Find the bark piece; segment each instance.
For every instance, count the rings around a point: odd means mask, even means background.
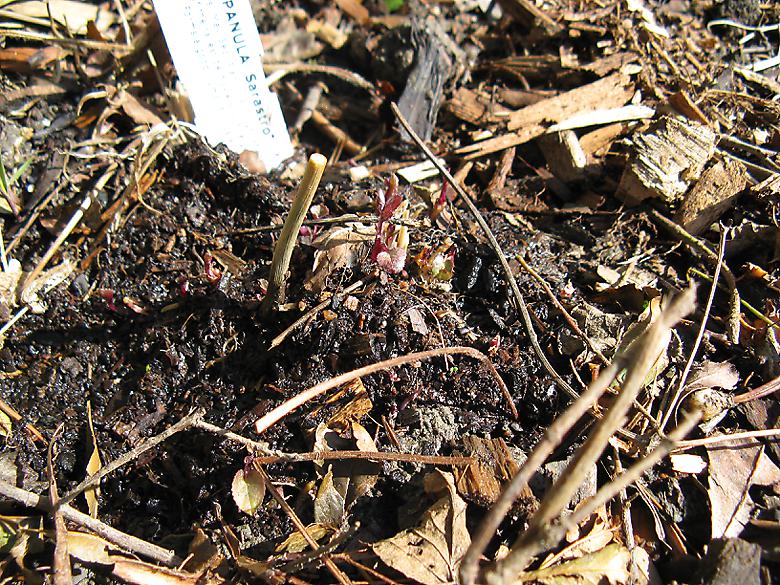
[[[478,126],[484,123],[493,121],[492,119],[491,105],[487,99],[478,92],[463,87],[456,90],[451,98],[445,105],[446,109],[459,119]]]
[[[707,230],[709,226],[732,206],[737,196],[745,187],[748,179],[744,166],[740,162],[729,159],[717,163],[705,171],[700,179],[687,195],[682,205],[675,216],[675,220],[691,234],[697,235]]]
[[[716,139],[715,133],[708,127],[671,116],[665,116],[656,122],[645,132],[635,137],[633,153],[621,179],[616,196],[629,205],[635,205],[647,198],[659,198],[668,203],[672,203],[680,199],[687,190],[691,183],[699,178],[706,164],[714,154]]]
[[[458,62],[462,60],[462,52],[454,43],[434,17],[429,17],[424,20],[414,20],[412,32],[412,44],[416,49],[415,62],[402,94],[398,102],[398,107],[415,132],[425,141],[429,140],[435,127],[436,119],[446,85],[456,72]],[[411,142],[411,138],[405,130],[401,129],[400,133],[403,140]]]
[[[703,564],[702,577],[706,585],[745,585],[749,583],[761,583],[760,574],[761,546],[739,539],[732,539],[715,539],[710,544]]]

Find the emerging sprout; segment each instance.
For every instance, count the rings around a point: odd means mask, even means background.
[[[407,250],[409,242],[408,229],[404,226],[397,227],[387,222],[405,199],[398,187],[398,180],[395,175],[391,175],[386,184],[386,188],[378,190],[375,202],[375,206],[378,219],[375,239],[370,256],[371,260],[375,261],[381,269],[390,274],[396,274],[401,272],[405,265]]]

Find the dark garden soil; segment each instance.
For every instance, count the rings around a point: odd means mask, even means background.
[[[670,403],[704,319],[706,325],[686,392],[716,388],[733,397],[772,381],[780,372],[780,346],[776,337],[780,150],[779,64],[740,74],[778,51],[777,9],[771,2],[644,2],[648,17],[631,2],[406,2],[389,12],[389,2],[354,2],[252,3],[268,54],[268,73],[288,71],[275,87],[291,128],[313,86],[325,84],[314,115],[295,133],[296,155],[279,170],[264,174],[223,146],[213,148],[171,118],[175,74],[149,3],[124,3],[135,40],[127,53],[119,22],[67,44],[39,21],[17,21],[45,36],[30,41],[13,28],[0,29],[0,144],[6,176],[23,169],[7,198],[15,209],[1,217],[5,264],[0,283],[0,324],[27,309],[0,337],[1,479],[4,485],[48,497],[47,442],[56,445],[52,473],[63,496],[98,468],[88,466],[96,446],[104,466],[136,447],[140,453],[101,480],[96,517],[104,524],[174,552],[188,563],[166,573],[171,582],[334,582],[340,570],[353,582],[454,582],[461,553],[448,576],[426,579],[380,552],[376,544],[416,525],[438,498],[425,490],[427,473],[455,473],[452,509],[463,503],[471,538],[497,497],[489,482],[507,483],[573,398],[559,381],[580,392],[616,357],[671,297],[698,282],[696,309],[676,325],[637,400],[658,421],[673,407],[667,432],[683,415]],[[777,398],[769,393],[731,408],[712,428],[695,428],[689,440],[751,430],[770,435],[728,452],[750,454],[729,462],[708,443],[685,451],[708,468],[692,472],[690,460],[664,460],[565,538],[544,548],[554,553],[589,534],[610,535],[593,548],[577,547],[561,563],[607,551],[643,549],[650,577],[604,572],[590,578],[576,565],[567,575],[528,577],[527,583],[695,583],[778,582],[778,499]],[[560,381],[540,362],[496,252],[456,192],[439,177],[400,182],[405,202],[389,221],[409,234],[403,269],[390,271],[372,258],[379,193],[388,189],[390,174],[427,159],[400,131],[389,105],[413,90],[435,105],[404,113],[477,204],[521,289],[541,349]],[[673,196],[654,183],[637,202],[625,176],[641,153],[641,140],[669,116],[718,136],[697,173],[681,174],[682,192]],[[54,544],[65,540],[48,513],[4,490],[0,506],[0,568],[8,583],[53,580]],[[275,244],[308,155],[316,151],[331,158],[293,256],[283,306],[269,314],[260,310]],[[598,418],[586,414],[558,443],[485,549],[485,566],[514,543]],[[583,482],[571,508],[646,454],[656,431],[635,408]],[[488,365],[468,354],[439,355],[372,373],[303,404],[259,435],[256,420],[303,391],[351,370],[417,352],[458,346],[482,351],[508,390],[508,397]],[[293,516],[269,495],[248,514],[236,497],[235,474],[255,477],[259,466],[320,544],[335,543],[308,558],[289,538],[298,533]],[[599,109],[611,111],[605,120],[554,134],[578,142],[587,160],[571,171],[577,153],[545,143],[548,126]],[[120,574],[107,562],[89,562],[71,542],[74,577],[162,583]],[[740,183],[712,179],[723,201],[682,213],[711,168],[732,170]],[[324,450],[411,454],[405,458],[310,461],[287,456]],[[715,265],[683,232],[715,250],[727,225],[730,229],[720,272],[721,291],[707,307]],[[38,265],[88,193],[91,207],[44,267]],[[144,442],[194,413],[206,426],[193,425],[145,451]],[[22,294],[24,279],[32,273],[52,285],[33,302]],[[621,74],[601,95],[568,99],[568,92]],[[333,477],[342,481],[338,513],[322,516]],[[447,458],[467,456],[484,463],[468,487],[464,469]],[[618,120],[614,110],[629,103],[653,109],[648,115]],[[311,33],[313,22],[348,36],[341,45]],[[219,434],[212,425],[258,443],[257,464],[245,444]],[[734,275],[743,305],[731,306],[725,271]],[[619,393],[620,379],[599,404],[600,417]],[[444,47],[421,75],[427,46]],[[490,141],[534,131],[541,131],[493,148]],[[738,482],[729,488],[719,479],[730,465]],[[688,228],[676,233],[657,218],[661,214]],[[561,95],[564,113],[546,104]],[[156,55],[157,71],[144,56],[149,48]],[[87,512],[83,494],[70,505]],[[671,142],[685,157],[692,146]],[[70,532],[89,530],[69,519]],[[329,234],[346,242],[327,247]],[[730,315],[742,325],[734,338]],[[117,3],[99,9],[115,15]]]

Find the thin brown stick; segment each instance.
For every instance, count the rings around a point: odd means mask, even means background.
[[[406,462],[429,465],[465,466],[477,463],[473,457],[461,456],[430,456],[411,453],[399,453],[375,451],[346,451],[319,451],[304,453],[295,453],[256,457],[254,460],[262,464],[268,464],[284,462],[305,462],[323,460],[351,460],[358,459],[365,460]]]
[[[667,404],[667,408],[660,422],[660,430],[663,431],[677,407],[686,382],[696,357],[701,342],[705,332],[716,290],[725,252],[726,238],[726,230],[723,229],[721,235],[718,254],[718,261],[715,267],[710,291],[701,321],[700,326],[689,357],[679,381],[675,393]]]
[[[733,397],[732,401],[735,405],[765,397],[779,390],[780,390],[780,375],[759,387],[739,395]]]
[[[529,523],[528,529],[518,538],[509,554],[486,574],[486,584],[491,585],[510,582],[526,567],[530,558],[540,550],[537,537],[554,518],[566,507],[592,465],[597,461],[612,435],[619,429],[626,414],[644,383],[647,374],[663,349],[664,336],[680,319],[691,311],[695,304],[695,287],[691,287],[674,299],[669,306],[650,327],[627,351],[627,375],[620,392],[610,408],[596,424],[593,430],[576,454],[564,473],[549,491]]]
[[[368,575],[388,585],[399,585],[398,583],[360,562],[353,559],[349,553],[340,553],[333,556],[336,559],[341,560],[364,572]]]
[[[690,234],[678,224],[670,220],[656,210],[650,210],[649,215],[687,245],[703,254],[710,263],[715,264],[719,262],[718,255],[714,252],[701,240]],[[730,292],[728,325],[727,332],[731,343],[738,343],[740,327],[740,296],[736,284],[736,279],[733,273],[725,262],[720,262],[722,271]]]
[[[261,476],[265,484],[268,491],[288,516],[312,550],[318,550],[320,545],[312,538],[304,524],[273,483],[262,466],[258,464],[252,465]],[[331,573],[341,585],[352,585],[350,579],[335,564],[328,554],[323,554],[322,559],[325,565]]]
[[[510,267],[502,250],[492,231],[477,207],[461,184],[456,180],[415,132],[395,103],[391,103],[392,110],[399,122],[430,161],[447,180],[467,207],[472,216],[483,232],[497,256],[514,297],[516,307],[522,318],[526,332],[536,355],[549,375],[553,378],[557,386],[575,399],[580,395],[565,381],[548,360],[542,349],[535,332],[529,310]]]
[[[170,567],[174,567],[180,564],[181,560],[174,552],[120,531],[69,506],[60,504],[60,509],[64,518],[89,530],[127,551],[141,555]],[[51,512],[53,507],[49,498],[18,488],[0,479],[0,495],[15,501],[25,506]]]
[[[317,312],[325,308],[330,304],[332,299],[328,298],[313,307],[301,316],[272,340],[268,350],[273,349],[278,346],[296,329],[302,326],[315,316]],[[336,296],[344,296],[365,285],[369,280],[360,279],[336,294]]]
[[[392,461],[409,462],[421,464],[457,466],[474,464],[475,460],[470,457],[446,456],[429,456],[410,453],[379,452],[371,451],[319,451],[303,453],[287,453],[269,450],[267,443],[254,441],[199,419],[193,426],[233,441],[245,446],[253,453],[263,453],[252,459],[261,464],[268,464],[286,462],[293,463],[325,460],[369,459],[379,461]]]
[[[696,447],[707,446],[744,439],[748,440],[752,439],[776,437],[780,437],[780,428],[771,428],[762,430],[741,432],[722,435],[684,441],[675,449],[676,452],[685,450]],[[756,445],[752,442],[744,445],[732,445],[731,448],[752,447]]]
[[[54,585],[72,585],[72,574],[68,548],[68,533],[62,512],[58,505],[58,494],[56,478],[53,465],[54,457],[54,450],[58,438],[62,431],[64,425],[60,424],[55,431],[47,449],[47,474],[49,482],[49,498],[52,505],[51,511],[54,519],[55,529],[55,549],[53,558],[54,578]]]
[[[373,214],[353,214],[355,213],[316,219],[307,219],[301,225],[306,226],[337,225],[359,222],[370,224],[375,224],[379,219],[377,215]],[[260,233],[267,233],[279,231],[283,228],[283,223],[279,223],[266,226],[262,226],[217,232],[216,236],[223,236],[246,235]],[[412,219],[405,219],[393,217],[386,220],[389,223],[415,228],[419,228],[423,227],[423,223]]]
[[[516,258],[523,269],[538,282],[550,300],[562,315],[571,329],[587,346],[599,359],[604,365],[608,365],[609,361],[595,345],[590,337],[583,332],[576,321],[555,295],[543,277],[530,266],[519,253]]]
[[[443,355],[464,354],[479,360],[485,365],[499,386],[507,401],[514,418],[518,418],[518,414],[505,383],[493,366],[488,357],[474,348],[459,346],[453,346],[418,352],[386,360],[356,369],[327,380],[308,389],[289,399],[260,418],[255,424],[256,432],[261,434],[274,424],[291,412],[317,396],[331,389],[358,378],[381,371],[391,369],[406,364],[424,360]]]
[[[57,505],[62,505],[70,502],[88,488],[98,485],[102,479],[117,469],[136,459],[142,454],[158,445],[173,435],[190,427],[205,414],[204,410],[198,409],[159,434],[147,440],[104,466],[97,472],[84,480],[60,499]]]
[[[22,416],[11,406],[1,399],[0,400],[0,410],[9,417],[12,421],[19,422],[22,420]],[[26,423],[25,428],[32,434],[35,439],[47,444],[47,441],[36,427],[30,423]],[[0,337],[2,337],[1,332]]]

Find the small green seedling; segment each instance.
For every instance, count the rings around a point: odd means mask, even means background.
[[[16,184],[32,162],[32,157],[17,167],[9,176],[6,170],[4,162],[0,155],[0,212],[8,214],[18,215],[20,209],[19,200],[16,194]]]
[[[277,309],[284,301],[289,265],[299,232],[327,164],[327,158],[320,154],[312,154],[309,159],[303,177],[293,200],[290,211],[285,221],[279,238],[274,248],[273,256],[267,292],[261,306],[261,313],[266,315]]]

